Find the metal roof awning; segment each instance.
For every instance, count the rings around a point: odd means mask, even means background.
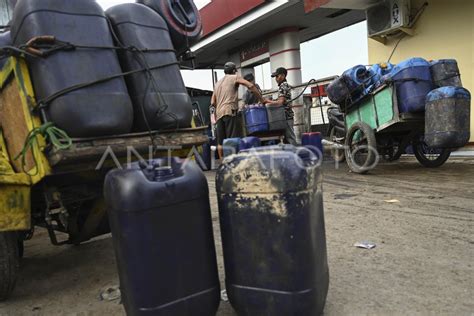
[[[195,66],[202,69],[211,68],[219,68],[227,61],[232,53],[237,52],[251,44],[266,40],[279,30],[291,27],[299,29],[301,43],[305,42],[365,20],[365,9],[378,0],[280,0],[278,1],[266,1],[262,4],[256,5],[248,12],[241,15],[220,28],[213,30],[211,34],[206,34],[202,40],[191,48],[196,54]],[[307,13],[304,11],[309,2],[316,1],[318,6]],[[201,10],[210,10],[207,6]],[[207,12],[206,18],[212,16]]]

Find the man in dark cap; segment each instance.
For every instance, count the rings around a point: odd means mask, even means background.
[[[260,100],[251,90],[247,90],[242,98],[245,105],[249,105],[258,103]],[[250,73],[246,75],[245,74],[244,79],[253,84],[254,84],[259,93],[262,94],[262,91],[258,84],[255,83],[255,76],[251,73]]]
[[[270,105],[284,105],[285,109],[287,124],[285,131],[285,142],[293,145],[297,145],[295,133],[293,128],[294,124],[294,113],[292,109],[292,105],[291,88],[286,79],[287,75],[287,69],[280,67],[274,72],[270,75],[275,79],[279,87],[278,92],[278,99],[273,101],[269,100],[266,101],[265,104]]]
[[[238,89],[239,85],[243,85],[253,93],[262,104],[264,101],[261,95],[255,86],[255,85],[237,75],[237,69],[235,64],[231,62],[227,62],[224,67],[225,76],[217,82],[211,100],[211,106],[214,106],[216,109],[215,113],[216,117],[216,133],[218,144],[218,152],[220,157],[223,158],[223,151],[222,146],[224,139],[228,138],[241,137],[242,133],[241,117],[238,114]]]

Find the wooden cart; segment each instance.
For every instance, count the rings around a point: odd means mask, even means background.
[[[377,166],[380,158],[390,161],[398,160],[405,151],[407,147],[411,147],[416,158],[423,166],[432,168],[442,166],[450,156],[450,149],[437,149],[428,147],[424,141],[425,118],[423,113],[400,113],[399,110],[396,89],[393,84],[382,86],[356,103],[345,109],[345,124],[347,133],[345,139],[345,155],[348,166],[353,172],[365,173]]]

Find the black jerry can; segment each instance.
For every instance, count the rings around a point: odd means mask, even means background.
[[[65,131],[72,137],[79,138],[126,134],[131,132],[133,121],[133,109],[124,78],[119,77],[62,94],[67,89],[118,75],[122,73],[117,54],[114,49],[101,49],[100,47],[110,48],[115,46],[106,16],[98,3],[91,0],[72,1],[56,0],[22,0],[17,3],[14,11],[11,28],[12,45],[21,46],[37,36],[50,35],[61,41],[89,48],[62,49],[41,58],[26,58],[32,79],[37,100],[40,101],[60,93],[58,97],[52,100],[45,109],[47,119]]]
[[[123,304],[128,315],[215,315],[220,301],[220,291],[207,182],[205,176],[196,164],[192,162],[185,163],[174,157],[168,165],[168,159],[160,159],[145,163],[133,163],[126,169],[115,169],[108,173],[105,182],[105,195],[118,267]]]
[[[217,190],[226,276],[226,288],[230,302],[239,315],[320,315],[324,308],[329,282],[322,194],[322,177],[317,157],[306,149],[286,145],[252,149],[226,158],[218,170],[216,184]]]
[[[143,132],[150,129],[157,130],[183,128],[191,127],[192,115],[192,103],[187,91],[180,71],[180,67],[171,41],[167,25],[161,16],[153,10],[145,5],[134,3],[125,3],[109,8],[105,13],[110,20],[115,33],[122,44],[128,47],[135,47],[145,52],[141,53],[128,51],[118,51],[122,69],[125,72],[149,68],[149,72],[144,71],[126,77],[127,86],[134,106],[134,131]]]

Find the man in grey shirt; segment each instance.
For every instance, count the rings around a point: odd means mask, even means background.
[[[244,95],[243,97],[243,101],[245,105],[247,105],[256,104],[260,102],[260,100],[251,90],[247,90]],[[254,75],[251,73],[244,76],[244,79],[253,84],[260,94],[262,94],[261,88],[260,88],[258,84],[255,83],[255,79]]]

